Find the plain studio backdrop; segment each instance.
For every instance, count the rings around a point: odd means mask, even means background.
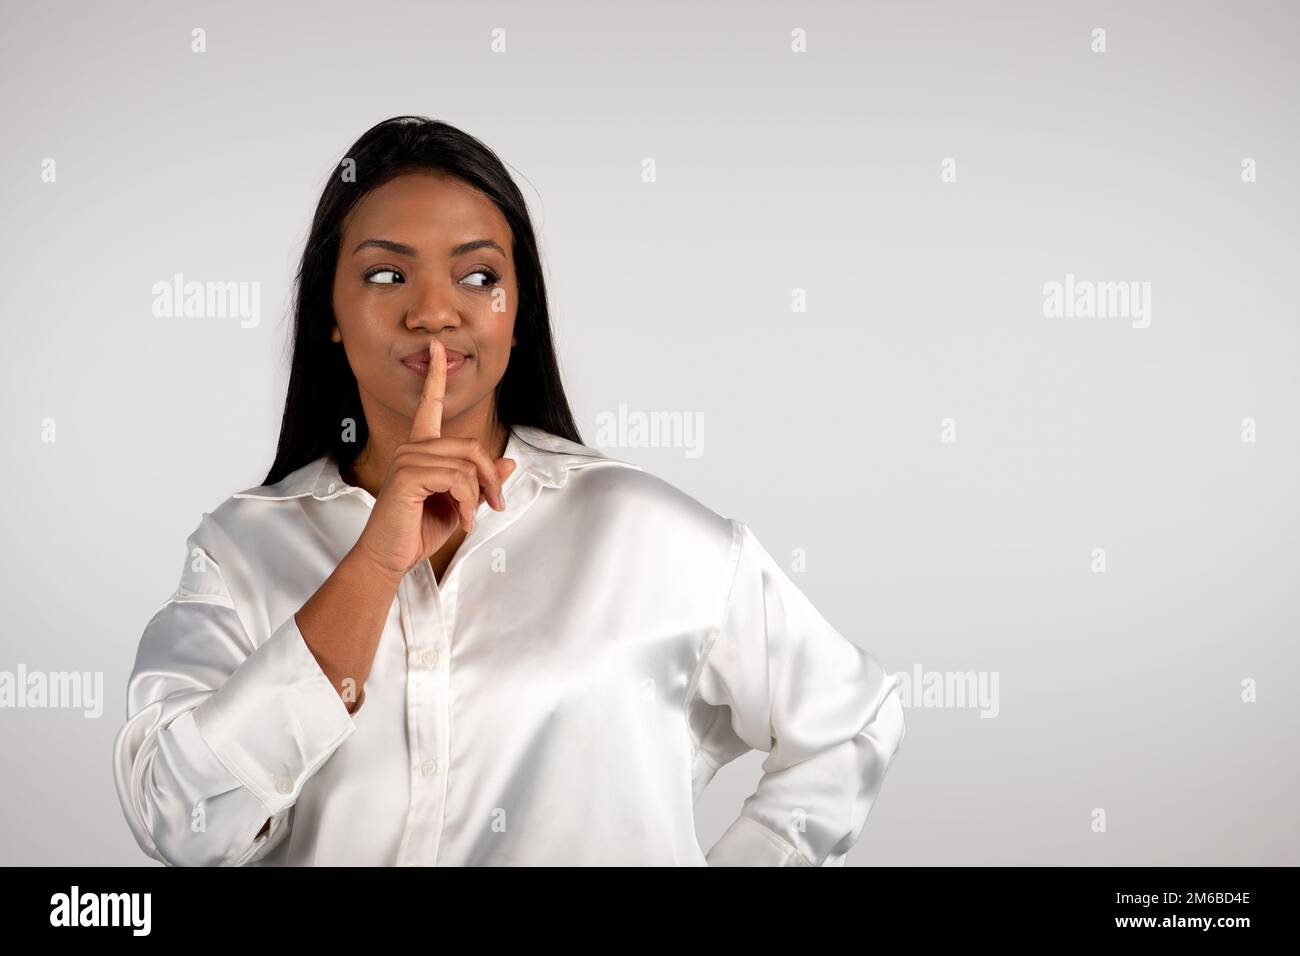
[[[143,864],[113,792],[110,753],[140,632],[180,579],[186,534],[230,493],[260,483],[272,459],[286,382],[291,281],[320,189],[351,142],[379,119],[410,112],[445,120],[481,138],[506,161],[529,200],[542,245],[563,374],[585,442],[597,445],[602,420],[677,415],[704,431],[658,448],[617,439],[604,449],[658,474],[722,514],[745,520],[835,628],[914,681],[904,744],[848,864],[1300,864],[1297,813],[1298,642],[1297,421],[1300,20],[1292,3],[664,3],[621,11],[599,3],[152,3],[9,6],[0,32],[3,370],[2,672],[102,674],[102,715],[67,707],[1,708],[0,863]],[[154,287],[176,277],[259,290],[259,316],[158,317]],[[758,780],[763,752],[727,765],[698,803],[700,842],[710,846]]]

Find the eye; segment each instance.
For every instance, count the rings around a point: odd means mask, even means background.
[[[394,278],[375,279],[376,276],[401,276],[399,271],[388,267],[379,267],[366,273],[364,278],[368,281],[375,281],[379,284],[394,284],[399,281],[404,282],[404,279],[399,280]]]
[[[483,288],[494,286],[500,281],[501,276],[489,268],[484,267],[476,270],[466,277],[467,279],[475,275],[479,275],[484,276],[484,281],[480,283],[471,283]]]

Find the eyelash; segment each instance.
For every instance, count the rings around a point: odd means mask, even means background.
[[[495,286],[500,282],[501,276],[490,268],[485,267],[473,270],[469,275],[484,274],[486,282],[478,288],[487,288]],[[400,270],[389,267],[377,267],[365,273],[363,278],[368,282],[375,275],[386,272],[391,272],[401,276]],[[397,283],[379,283],[383,284],[399,284]]]

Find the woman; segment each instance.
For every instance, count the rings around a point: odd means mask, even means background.
[[[145,853],[170,865],[839,865],[858,837],[905,731],[897,679],[827,624],[742,522],[720,516],[659,478],[581,443],[558,373],[537,246],[523,197],[496,156],[473,136],[419,116],[381,122],[356,142],[320,198],[298,276],[292,369],[276,458],[262,486],[235,494],[203,518],[190,538],[179,588],[146,626],[128,688],[128,718],[115,743],[115,778],[127,821]],[[707,854],[698,844],[692,806],[719,766],[754,748],[769,752],[758,788]]]

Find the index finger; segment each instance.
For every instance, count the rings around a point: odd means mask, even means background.
[[[441,437],[441,427],[447,376],[445,350],[440,341],[434,338],[430,345],[430,358],[428,371],[423,385],[421,397],[413,419],[409,438],[411,442]]]

